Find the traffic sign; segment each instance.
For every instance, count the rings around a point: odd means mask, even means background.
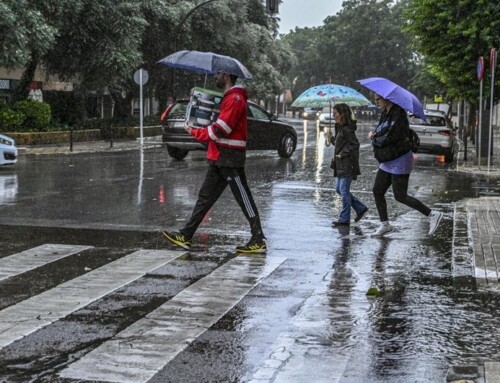
[[[141,68],[134,73],[134,79],[135,83],[139,85],[143,85],[147,83],[148,79],[148,71]],[[142,72],[142,77],[141,74],[141,70]],[[142,84],[141,82],[142,79]]]
[[[140,144],[142,148],[143,142],[143,85],[147,83],[148,79],[148,72],[140,67],[134,74],[134,79],[135,83],[139,85],[140,93],[140,119],[139,117],[140,123]]]
[[[485,67],[484,66],[484,57],[482,56],[480,56],[477,63],[477,77],[478,81],[481,81],[483,79]]]
[[[490,64],[489,62],[490,71],[493,71],[494,68],[496,68],[497,60],[497,52],[495,48],[492,48],[490,51]]]

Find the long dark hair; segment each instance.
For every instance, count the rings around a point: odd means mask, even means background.
[[[338,104],[334,104],[333,109],[337,111],[340,115],[340,124],[347,125],[353,125],[356,121],[353,116],[353,114],[351,108],[345,103],[342,103]]]

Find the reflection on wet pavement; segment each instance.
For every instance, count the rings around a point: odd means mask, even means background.
[[[299,147],[291,159],[279,159],[274,152],[252,152],[247,158],[247,175],[261,215],[269,246],[267,260],[287,259],[188,347],[177,355],[152,381],[198,382],[208,378],[214,381],[234,381],[376,383],[442,382],[451,364],[477,364],[498,358],[500,340],[496,330],[500,321],[496,314],[500,305],[499,297],[478,293],[470,283],[459,284],[453,279],[451,254],[454,203],[487,188],[481,179],[453,172],[453,166],[441,163],[433,156],[418,156],[410,182],[409,193],[444,213],[445,217],[434,236],[427,236],[428,222],[425,217],[388,198],[389,215],[396,231],[379,240],[369,236],[379,223],[371,190],[376,167],[369,143],[362,140],[370,126],[360,124],[362,174],[352,186],[371,209],[361,222],[348,228],[332,229],[330,223],[338,214],[342,202],[335,193],[333,175],[329,165],[334,149],[324,144],[324,134],[313,124],[298,122]],[[15,178],[0,180],[9,201],[2,203],[2,225],[9,214],[15,223],[67,229],[67,241],[78,238],[74,231],[70,239],[68,226],[101,231],[100,249],[116,246],[165,247],[165,243],[152,238],[142,241],[126,233],[119,237],[124,229],[151,234],[157,230],[179,227],[191,213],[205,170],[204,153],[191,153],[185,161],[173,161],[161,150],[112,155],[98,154],[90,157],[46,158],[27,164],[20,161]],[[111,297],[97,309],[80,312],[80,317],[90,316],[96,311],[111,316],[109,307],[120,307],[124,327],[138,320],[129,308],[147,296],[151,301],[138,311],[147,313],[153,301],[157,308],[196,280],[212,274],[217,267],[235,258],[234,246],[248,240],[249,232],[245,219],[228,190],[207,215],[193,241],[193,250],[188,257],[149,276],[123,292],[123,301]],[[96,334],[84,347],[75,342],[68,354],[75,355],[118,333],[119,325],[101,326],[95,320]],[[84,328],[85,319],[80,319],[73,329]],[[377,288],[377,296],[365,295],[370,288]],[[233,276],[239,272],[229,268],[226,275]],[[56,328],[64,332],[64,323],[58,323]],[[84,232],[90,238],[96,238],[96,233]],[[55,346],[46,340],[47,350]],[[176,285],[172,293],[166,286]],[[242,271],[242,284],[247,282]],[[209,286],[215,290],[219,282]]]

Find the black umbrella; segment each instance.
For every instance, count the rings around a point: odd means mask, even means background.
[[[253,78],[252,74],[249,71],[241,62],[234,58],[210,52],[205,52],[184,50],[173,53],[157,62],[172,68],[181,69],[197,73],[214,75],[219,72],[223,72],[231,74],[244,79],[249,79]]]

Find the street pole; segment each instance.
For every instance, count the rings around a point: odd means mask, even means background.
[[[490,52],[490,62],[491,78],[490,101],[489,127],[488,153],[487,169],[488,175],[490,172],[491,158],[493,149],[492,146],[492,123],[493,119],[494,97],[495,71],[497,59],[497,52],[495,48],[492,48]]]
[[[478,166],[481,167],[481,159],[482,151],[481,153],[482,129],[482,122],[483,100],[483,87],[484,65],[484,59],[481,55],[478,60],[477,67],[477,77],[480,83],[479,114],[479,124],[478,129],[479,131],[477,137],[478,137],[477,141],[478,147],[478,155],[476,156],[478,161]]]
[[[182,27],[188,18],[197,10],[201,7],[216,0],[207,0],[197,5],[189,11],[179,23],[174,30],[173,47],[172,53],[175,53],[177,50],[177,40],[180,33]],[[176,69],[173,68],[172,77],[172,88],[173,98],[176,102],[177,95],[176,86],[177,88],[176,79]]]
[[[143,70],[142,67],[139,71],[140,87],[140,142],[141,148],[143,145]]]

